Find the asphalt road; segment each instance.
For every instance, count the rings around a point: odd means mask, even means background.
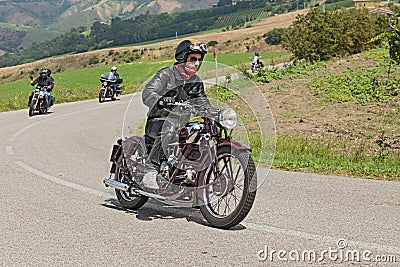
[[[95,100],[55,105],[50,114],[28,117],[27,110],[0,113],[0,186],[1,190],[0,251],[0,266],[120,266],[124,264],[128,266],[300,266],[312,264],[316,266],[398,266],[400,261],[400,183],[392,182],[288,172],[272,170],[259,189],[255,203],[247,218],[232,230],[222,230],[209,227],[197,209],[170,207],[155,201],[150,201],[138,211],[127,211],[119,207],[112,189],[105,188],[101,180],[108,177],[109,159],[112,145],[121,134],[125,111],[133,95],[128,95],[115,102],[99,103]],[[138,107],[133,120],[143,121],[146,111],[136,95],[132,103]],[[259,169],[261,175],[266,170]]]

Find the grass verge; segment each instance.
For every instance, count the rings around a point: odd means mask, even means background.
[[[364,148],[364,144],[361,142],[354,147],[354,141],[345,138],[341,139],[324,139],[314,140],[304,136],[282,135],[278,135],[277,140],[277,148],[273,164],[275,168],[296,171],[312,172],[324,174],[332,174],[389,180],[400,180],[400,166],[399,162],[400,156],[400,152],[394,153],[387,153],[384,148],[375,155],[371,155]],[[349,148],[353,146],[353,149],[346,149],[342,150],[339,148]]]

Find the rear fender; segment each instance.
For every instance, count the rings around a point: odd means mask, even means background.
[[[124,155],[132,155],[137,149],[140,145],[142,147],[143,151],[146,151],[145,141],[144,137],[140,136],[132,136],[122,141],[122,150]]]
[[[122,157],[120,156],[132,155],[136,151],[139,146],[142,147],[143,150],[146,154],[146,151],[144,137],[138,136],[132,136],[124,140],[120,139],[118,139],[117,144],[114,144],[111,155],[110,160],[112,163],[111,170],[110,168],[110,173],[114,173],[116,168],[116,167],[121,165]]]
[[[110,168],[110,173],[115,173],[116,167],[118,163],[119,166],[119,161],[122,151],[122,139],[118,139],[116,144],[114,144],[112,150],[110,160],[112,163],[111,170]]]

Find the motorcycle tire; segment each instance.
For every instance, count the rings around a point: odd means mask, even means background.
[[[124,190],[115,189],[116,196],[120,203],[123,208],[129,209],[136,210],[143,206],[147,201],[148,197],[141,195],[135,196],[131,195],[127,192],[123,191]],[[123,175],[119,166],[117,166],[115,170],[115,177],[114,179],[120,182],[125,183],[129,183]],[[122,155],[119,161],[120,163],[123,159],[124,160]]]
[[[33,99],[30,103],[29,109],[28,113],[30,117],[34,115],[34,112],[35,102]]]
[[[210,168],[202,171],[199,178],[199,192],[198,196],[202,202],[199,208],[203,216],[212,226],[223,229],[229,229],[239,224],[248,214],[255,200],[257,183],[256,171],[256,167],[248,151],[231,149],[231,146],[223,146],[217,150],[217,160],[222,174],[218,177],[213,177],[214,175]]]
[[[99,95],[99,103],[101,103],[105,101],[105,91],[104,90],[100,90]]]

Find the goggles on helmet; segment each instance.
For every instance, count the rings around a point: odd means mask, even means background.
[[[203,54],[207,54],[208,50],[206,44],[202,43],[192,43],[190,46],[190,51],[193,52],[199,52]]]

